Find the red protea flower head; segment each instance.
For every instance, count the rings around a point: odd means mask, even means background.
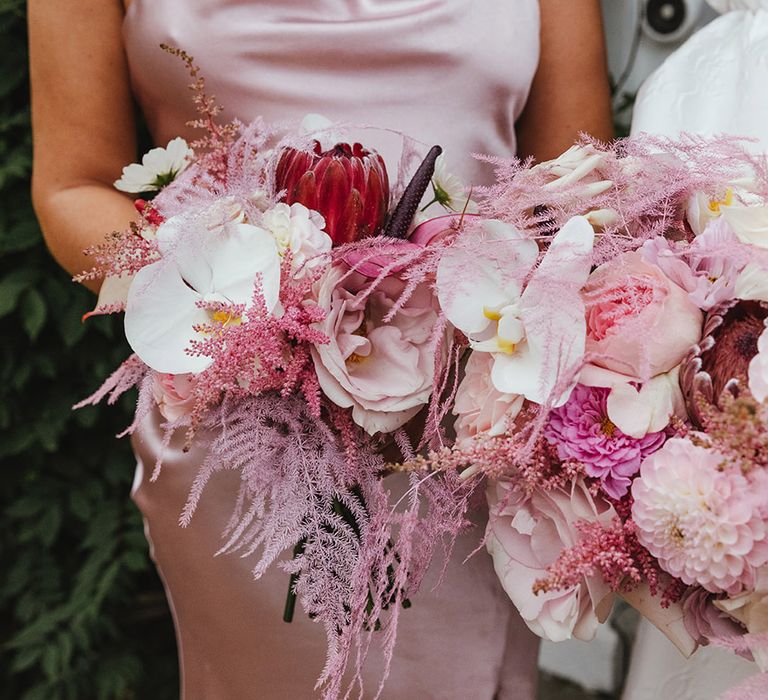
[[[709,312],[705,320],[702,340],[688,353],[681,366],[680,383],[690,417],[694,423],[700,426],[702,422],[700,406],[701,401],[716,405],[725,390],[738,395],[739,389],[748,385],[748,369],[750,361],[757,353],[757,341],[765,327],[764,322],[768,315],[768,305],[759,302],[734,300],[720,305]]]
[[[333,240],[334,245],[350,242],[379,233],[386,219],[389,202],[389,181],[384,160],[377,152],[365,148],[360,144],[339,143],[327,151],[323,151],[319,142],[315,141],[313,151],[303,151],[287,147],[280,157],[276,171],[276,191],[285,190],[284,201],[289,204],[299,203],[322,214],[326,222],[325,230]]]

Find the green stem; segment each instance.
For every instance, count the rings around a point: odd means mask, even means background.
[[[425,212],[428,207],[437,202],[439,202],[439,199],[436,195],[432,200],[422,207],[420,211]]]
[[[299,574],[295,573],[290,575],[288,592],[285,605],[283,617],[284,622],[291,623],[293,620],[297,598],[295,590],[295,586],[298,580]],[[306,541],[303,537],[294,547],[293,556],[294,559],[303,553]]]

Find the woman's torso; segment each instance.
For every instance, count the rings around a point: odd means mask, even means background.
[[[226,109],[222,117],[247,121],[259,115],[271,122],[298,120],[311,111],[344,122],[390,128],[447,148],[450,165],[469,181],[482,184],[490,178],[470,156],[474,152],[508,156],[515,153],[514,121],[523,108],[538,60],[538,0],[133,0],[125,19],[124,35],[134,91],[158,145],[185,131],[184,123],[195,116],[187,73],[181,61],[160,51],[159,43],[173,44],[193,55],[207,81],[208,89]],[[233,556],[213,557],[237,496],[239,477],[231,471],[211,478],[190,527],[181,529],[177,519],[203,458],[200,447],[186,454],[174,443],[166,449],[163,470],[155,484],[147,481],[163,441],[158,415],[149,416],[132,439],[140,462],[133,496],[142,511],[153,554],[166,585],[177,628],[185,700],[230,700],[244,698],[308,698],[324,660],[323,631],[300,614],[291,626],[279,619],[289,580],[275,567],[257,582],[252,579],[250,560]],[[536,645],[500,587],[489,558],[481,553],[462,563],[479,544],[483,531],[478,527],[460,539],[438,590],[431,591],[443,562],[438,562],[411,609],[401,616],[398,643],[383,698],[456,698],[522,700],[534,697]],[[364,677],[366,688],[376,690],[384,665],[383,659],[372,653]],[[392,172],[399,154],[399,138],[388,144],[366,143],[381,149]],[[396,491],[405,487],[397,474],[389,484]]]
[[[132,0],[123,29],[134,90],[157,144],[185,132],[184,124],[195,115],[183,62],[159,50],[162,42],[186,50],[200,66],[209,90],[226,109],[222,117],[248,121],[260,114],[270,123],[301,119],[306,113],[319,113],[335,121],[396,129],[428,144],[439,143],[448,151],[449,163],[468,180],[483,184],[489,177],[469,155],[476,152],[510,157],[515,151],[514,123],[524,105],[539,58],[539,19],[538,0]],[[392,169],[399,154],[391,143],[378,144]]]

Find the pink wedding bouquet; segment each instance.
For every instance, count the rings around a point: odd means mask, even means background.
[[[645,137],[605,147],[585,141],[553,161],[531,167],[498,161],[497,184],[483,192],[482,214],[442,251],[436,275],[437,295],[446,317],[463,336],[470,355],[454,401],[456,444],[412,461],[409,468],[461,473],[466,482],[484,479],[491,513],[485,540],[500,581],[531,630],[549,640],[590,639],[611,610],[615,596],[622,596],[668,635],[687,656],[707,642],[725,645],[768,668],[768,332],[768,171],[764,160],[749,156],[734,139],[667,141]]]
[[[531,630],[548,639],[591,638],[620,595],[667,634],[686,655],[711,641],[768,664],[768,330],[768,167],[731,139],[629,139],[608,147],[585,141],[552,161],[536,165],[487,157],[497,170],[494,185],[474,190],[480,203],[473,203],[434,147],[418,165],[414,144],[405,138],[397,181],[392,184],[382,157],[358,143],[323,142],[336,126],[281,130],[262,122],[217,124],[217,110],[189,57],[176,50],[192,70],[203,138],[190,146],[178,138],[125,169],[116,187],[137,194],[138,222],[90,251],[96,265],[79,279],[105,278],[94,314],[124,312],[126,337],[134,353],[85,404],[140,387],[132,433],[157,412],[163,417],[167,445],[178,430],[209,447],[180,520],[187,525],[212,475],[225,468],[238,470],[242,484],[222,550],[255,555],[257,577],[292,548],[293,558],[279,563],[291,575],[286,620],[296,599],[325,628],[330,652],[319,682],[329,699],[343,693],[347,661],[357,648],[355,682],[377,628],[391,659],[398,616],[421,582],[439,542],[449,552],[453,539],[467,524],[471,496],[482,485],[491,513],[485,541],[500,581]],[[391,506],[385,474],[406,471],[409,487],[401,508]],[[413,418],[426,416],[414,441]],[[160,453],[153,478],[162,478]],[[453,432],[443,425],[452,411]]]
[[[307,614],[326,628],[329,653],[319,684],[327,697],[339,696],[348,659],[357,645],[358,673],[375,629],[384,628],[385,655],[391,655],[399,611],[418,588],[435,549],[443,543],[448,551],[455,536],[464,526],[469,489],[455,476],[422,482],[412,473],[403,508],[392,508],[385,479],[388,462],[414,456],[406,425],[424,408],[428,419],[414,442],[427,444],[440,436],[446,388],[456,368],[456,347],[432,286],[440,240],[462,225],[462,211],[471,205],[462,185],[446,171],[439,146],[432,148],[407,184],[401,176],[392,186],[382,157],[358,143],[320,144],[330,129],[280,130],[257,120],[250,124],[217,124],[218,111],[189,57],[175,50],[192,71],[202,138],[191,146],[179,137],[125,168],[115,187],[136,195],[137,222],[88,251],[96,264],[78,280],[104,279],[96,308],[89,314],[124,313],[126,337],[134,353],[85,404],[115,399],[134,386],[140,388],[132,433],[158,413],[163,417],[166,448],[178,430],[209,448],[179,522],[186,526],[214,473],[228,469],[240,472],[241,488],[222,550],[255,555],[254,575],[258,577],[288,550],[294,557],[280,564],[291,577],[285,620],[290,621],[297,596]],[[400,172],[407,173],[418,154],[405,139]],[[162,450],[151,479],[162,478]],[[393,459],[384,456],[398,447],[401,453]]]

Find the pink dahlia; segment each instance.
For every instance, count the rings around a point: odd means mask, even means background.
[[[688,585],[700,585],[710,592],[736,593],[752,583],[756,568],[768,563],[768,528],[764,519],[768,508],[768,495],[764,488],[756,488],[752,480],[737,468],[729,468],[726,458],[716,450],[695,445],[688,439],[674,438],[667,441],[663,447],[643,461],[639,477],[632,484],[633,505],[632,516],[637,528],[638,539],[659,561],[662,568]]]
[[[552,411],[545,429],[545,437],[551,444],[556,445],[560,459],[578,461],[584,464],[588,475],[601,480],[603,490],[611,497],[620,499],[627,493],[632,478],[639,470],[642,459],[658,449],[663,444],[665,437],[663,432],[649,433],[638,439],[627,436],[608,419],[607,400],[610,389],[577,385],[566,404]]]

